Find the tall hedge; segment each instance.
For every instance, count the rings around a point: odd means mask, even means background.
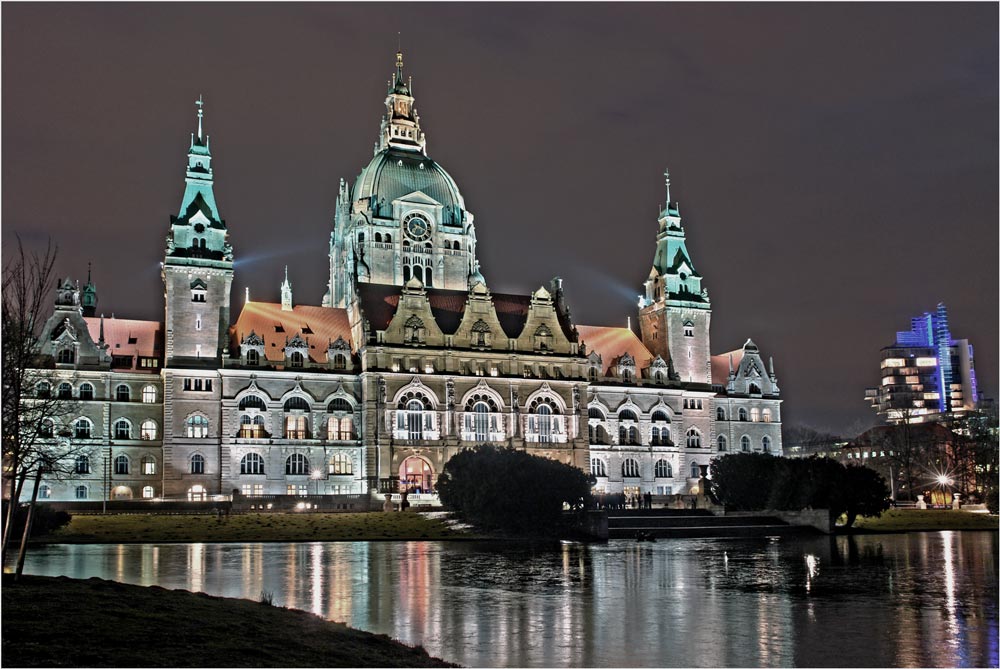
[[[802,459],[793,459],[758,453],[736,453],[713,460],[711,467],[712,493],[717,500],[728,508],[741,511],[775,510],[828,509],[833,519],[847,513],[847,526],[852,525],[857,516],[877,516],[889,507],[889,489],[884,479],[876,471],[860,466],[845,466],[834,459],[817,457]]]
[[[467,521],[485,529],[501,529],[514,532],[529,533],[551,529],[560,521],[564,503],[578,508],[590,503],[591,481],[586,473],[575,467],[513,449],[484,445],[459,452],[447,462],[436,485],[441,502]]]

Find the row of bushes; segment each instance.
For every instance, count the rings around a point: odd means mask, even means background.
[[[769,509],[782,510],[829,509],[833,519],[846,514],[848,528],[860,516],[878,516],[890,506],[890,491],[885,479],[877,472],[864,466],[846,466],[830,458],[791,459],[760,453],[738,453],[715,459],[711,465],[711,492],[716,501],[731,510],[750,511]]]

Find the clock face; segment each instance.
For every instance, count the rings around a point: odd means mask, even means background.
[[[423,241],[429,238],[431,233],[430,224],[424,217],[419,214],[409,214],[404,221],[404,228],[408,237],[415,241]]]

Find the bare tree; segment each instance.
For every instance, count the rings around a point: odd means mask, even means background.
[[[72,471],[74,447],[65,433],[67,428],[61,419],[75,411],[74,401],[60,394],[54,362],[40,355],[41,344],[38,337],[52,303],[51,296],[56,280],[54,271],[57,250],[50,241],[43,252],[27,251],[18,237],[16,251],[5,261],[2,276],[2,445],[4,492],[8,495],[9,505],[3,520],[2,554],[5,561],[15,514],[25,482],[34,476],[36,492],[43,468],[47,476],[58,478]]]

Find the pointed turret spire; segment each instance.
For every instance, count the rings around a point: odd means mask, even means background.
[[[199,142],[201,142],[203,137],[203,106],[204,104],[202,95],[198,95],[200,96],[196,102],[198,109],[197,113],[198,119],[198,128],[197,137]]]
[[[670,186],[670,182],[669,169],[665,169],[664,173],[666,190],[666,201],[668,208],[671,201]]]
[[[197,133],[192,133],[188,156],[188,164],[186,174],[186,187],[177,218],[189,216],[199,209],[212,221],[221,223],[221,218],[215,201],[213,187],[213,173],[211,165],[210,137],[204,133],[203,123],[204,107],[204,97],[200,96],[195,102],[197,109]]]
[[[91,263],[88,261],[88,272],[87,281],[81,293],[81,300],[82,312],[84,316],[91,317],[95,316],[96,310],[96,306],[98,299],[96,288],[91,279]]]
[[[285,269],[285,275],[284,280],[281,285],[281,302],[283,311],[289,311],[293,310],[292,297],[292,288],[288,278],[288,268],[286,264]]]
[[[382,121],[379,141],[376,148],[376,152],[391,148],[426,153],[426,140],[420,128],[419,118],[414,107],[412,93],[412,78],[405,77],[402,51],[400,47],[396,52],[395,71],[390,79],[387,97],[385,103],[387,112]]]

